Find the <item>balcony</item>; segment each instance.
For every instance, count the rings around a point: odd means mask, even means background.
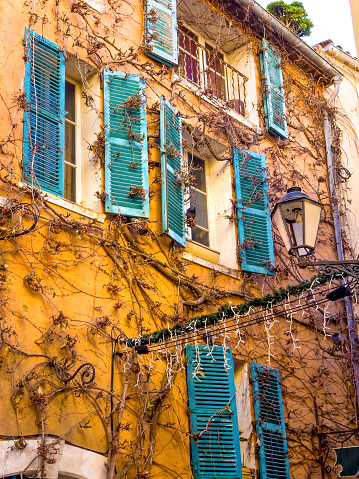
[[[198,36],[184,26],[179,26],[179,33],[178,41],[179,49],[179,63],[177,73],[199,89],[201,94],[218,106],[227,108],[235,111],[245,117],[246,104],[245,106],[245,82],[249,79],[229,64],[224,61],[224,55],[210,45],[206,43],[202,46],[198,41]]]

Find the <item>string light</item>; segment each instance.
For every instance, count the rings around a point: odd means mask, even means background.
[[[228,326],[228,322],[233,322],[237,318],[230,318],[226,321],[227,323],[227,332],[235,332],[237,329],[242,330],[247,327],[259,324],[263,324],[266,320],[266,318],[258,317],[260,312],[255,312],[251,318],[247,321],[242,323],[237,323],[235,322],[232,326]],[[199,330],[195,332],[188,333],[183,337],[178,336],[176,346],[177,347],[182,344],[185,340],[187,345],[191,341],[193,342],[198,340],[197,335],[201,335],[201,331]],[[176,344],[172,344],[168,339],[160,343],[157,348],[153,349],[151,347],[151,351],[163,352],[163,348],[174,346]],[[313,304],[309,304],[305,306],[300,305],[294,306],[291,310],[292,313],[298,312],[302,310],[306,310],[313,307]],[[285,316],[285,310],[281,310],[274,313],[274,318],[279,318]],[[320,306],[328,301],[325,297],[323,299],[316,301],[316,305]],[[217,323],[217,326],[221,326],[221,323]]]

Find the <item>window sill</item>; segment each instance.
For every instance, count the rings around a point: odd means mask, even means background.
[[[179,84],[199,97],[206,102],[215,107],[224,109],[227,114],[236,120],[243,125],[251,129],[260,135],[263,131],[256,125],[251,122],[239,113],[234,110],[230,109],[226,107],[224,102],[214,97],[211,98],[205,95],[200,87],[193,84],[187,80],[175,73],[175,82],[179,83]]]
[[[42,198],[50,203],[61,207],[67,210],[80,215],[88,218],[93,219],[100,223],[104,223],[106,218],[106,214],[98,213],[88,208],[83,207],[70,201],[47,192],[42,192],[38,190],[42,194]],[[28,184],[19,181],[19,187],[28,187]]]
[[[185,251],[183,253],[183,258],[187,260],[210,269],[231,277],[237,279],[241,279],[242,275],[240,271],[218,264],[219,262],[220,253],[217,251],[204,246],[194,242],[187,240]]]
[[[219,252],[201,244],[187,239],[186,242],[186,246],[185,251],[189,253],[200,257],[213,263],[217,263],[219,262],[220,252]]]

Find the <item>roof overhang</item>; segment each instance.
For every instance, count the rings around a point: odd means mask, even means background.
[[[244,27],[248,25],[252,32],[259,39],[266,38],[275,45],[282,48],[284,47],[288,54],[289,61],[306,73],[314,78],[317,82],[327,86],[331,84],[334,79],[343,80],[343,75],[331,63],[324,58],[274,16],[268,12],[254,0],[230,0],[230,2],[225,2],[222,0],[222,8],[242,22]]]

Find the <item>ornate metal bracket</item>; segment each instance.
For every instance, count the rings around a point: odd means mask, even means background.
[[[95,367],[90,363],[84,363],[76,369],[76,370],[70,377],[68,373],[65,373],[65,377],[61,375],[59,370],[56,364],[50,364],[55,367],[55,372],[58,379],[66,384],[73,379],[74,379],[81,369],[83,369],[82,373],[81,374],[81,378],[82,385],[87,385],[91,383],[95,378]]]
[[[306,265],[311,266],[319,267],[320,272],[324,274],[329,276],[338,273],[342,273],[346,276],[354,277],[359,280],[359,260],[345,260],[343,261],[322,261],[308,262]]]

